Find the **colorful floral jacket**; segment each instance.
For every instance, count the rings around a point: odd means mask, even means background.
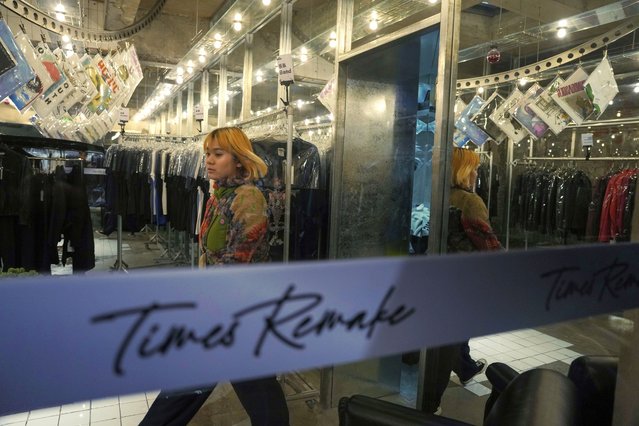
[[[268,216],[266,200],[259,189],[251,183],[240,180],[217,183],[214,192],[207,204],[199,235],[200,257],[200,266],[239,263],[265,262],[268,258],[268,243],[266,237]]]

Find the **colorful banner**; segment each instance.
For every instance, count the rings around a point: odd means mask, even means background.
[[[553,100],[570,116],[575,123],[579,125],[593,113],[594,109],[591,101],[585,91],[584,86],[589,75],[579,66],[565,82],[558,87],[556,92],[552,96]]]
[[[539,84],[535,83],[530,87],[513,107],[509,111],[512,115],[533,138],[537,139],[543,136],[549,128],[547,124],[538,117],[530,107],[530,106],[543,91],[543,89]]]
[[[585,92],[587,96],[592,103],[594,109],[593,114],[593,119],[599,119],[619,91],[615,78],[613,70],[606,56],[585,81]]]
[[[19,111],[23,112],[41,95],[53,85],[53,80],[40,60],[39,56],[27,36],[20,31],[15,37],[15,41],[25,58],[27,62],[36,75],[33,79],[9,96],[14,105]]]
[[[639,307],[639,244],[617,244],[544,249],[506,253],[479,253],[442,256],[374,258],[357,260],[235,266],[203,270],[175,269],[120,275],[109,273],[77,276],[5,279],[0,286],[0,415],[119,395],[159,389],[186,389],[226,380],[240,380],[362,360],[463,341],[473,336],[480,336]]]
[[[570,124],[570,116],[553,100],[552,95],[556,93],[558,87],[559,87],[565,82],[561,77],[557,76],[536,99],[533,100],[529,105],[533,112],[542,120],[546,123],[554,134],[558,134]]]
[[[508,135],[504,132],[491,120],[489,118],[499,106],[503,103],[504,99],[495,91],[484,103],[480,109],[471,120],[480,127],[498,144],[508,139]]]
[[[476,145],[481,146],[488,141],[492,139],[485,131],[474,123],[471,119],[479,112],[485,101],[479,96],[475,96],[461,113],[459,118],[455,121],[455,127],[461,132],[468,136]]]
[[[509,111],[515,107],[523,97],[523,94],[516,87],[515,89],[508,98],[489,115],[489,119],[503,131],[513,143],[519,143],[523,138],[527,136],[527,133],[519,123],[512,115]]]
[[[36,75],[29,65],[25,57],[17,45],[9,28],[4,20],[0,19],[0,99],[4,99],[34,79]]]

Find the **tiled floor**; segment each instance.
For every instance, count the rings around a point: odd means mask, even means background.
[[[137,426],[159,392],[154,392],[81,402],[6,416],[0,418],[0,426],[8,425],[15,426],[87,426],[91,425],[100,426]]]
[[[10,425],[15,426],[135,426],[141,420],[156,396],[157,392],[83,402],[8,416],[0,418],[0,426]],[[484,358],[490,363],[495,362],[503,362],[520,371],[542,366],[560,361],[567,365],[580,354],[570,349],[571,343],[553,337],[531,329],[482,337],[470,340],[471,354],[475,359]],[[468,397],[489,395],[490,389],[485,374],[477,375],[463,390],[469,392]],[[401,390],[404,402],[410,404],[415,394],[415,390]],[[454,375],[451,379],[453,384],[460,385],[458,380]],[[304,419],[300,419],[298,425],[305,425]],[[405,383],[403,387],[415,385]],[[443,415],[451,415],[444,411]]]

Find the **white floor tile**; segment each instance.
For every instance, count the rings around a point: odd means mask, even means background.
[[[556,350],[557,351],[553,351],[545,353],[545,355],[552,358],[556,360],[561,360],[566,358],[566,355]]]
[[[518,360],[514,361],[510,364],[509,365],[516,370],[520,372],[523,371],[527,370],[531,368],[527,363],[525,363],[521,360]]]
[[[120,413],[121,417],[124,417],[141,414],[146,414],[148,408],[146,398],[142,401],[133,402],[127,403],[120,403]]]
[[[476,382],[483,382],[488,380],[486,374],[481,374],[476,376],[472,379]]]
[[[89,401],[83,401],[85,402],[80,402],[71,404],[63,405],[61,408],[61,414],[69,413],[78,411],[89,410],[91,402]]]
[[[59,426],[88,426],[90,423],[90,410],[86,410],[82,411],[77,411],[60,415],[59,422]]]
[[[540,353],[544,353],[553,351],[563,348],[557,344],[553,342],[547,342],[537,346],[537,348]]]
[[[29,426],[58,426],[59,416],[54,416],[50,417],[38,418],[32,420],[30,418],[25,425]]]
[[[581,356],[581,354],[572,350],[566,348],[558,350],[558,352],[563,354],[567,356],[565,357],[570,357],[575,358],[579,356]]]
[[[28,421],[35,419],[54,416],[59,416],[60,412],[60,407],[50,407],[52,408],[48,408],[30,411],[28,419]]]
[[[146,401],[146,394],[144,393],[140,393],[136,394],[132,394],[124,396],[120,396],[119,399],[119,404],[128,403],[142,401]]]
[[[146,392],[147,402],[149,407],[150,407],[159,394],[161,392],[159,391],[154,391],[150,392]]]
[[[479,383],[473,383],[466,386],[465,385],[465,389],[479,396],[487,395],[491,393],[491,390],[487,387]]]
[[[536,368],[541,366],[545,364],[545,362],[539,360],[534,357],[530,357],[532,358],[527,358],[522,360],[522,362],[524,362],[528,364],[533,368]]]
[[[109,406],[91,409],[91,423],[98,422],[106,420],[115,419],[120,419],[120,414],[119,405]]]
[[[6,424],[2,423],[3,426],[5,425],[8,426],[26,426],[26,421],[18,421],[20,422],[15,422]]]
[[[92,421],[90,425],[93,426],[121,426],[120,419],[113,419],[109,420],[101,421],[98,422]]]
[[[0,417],[0,426],[16,423],[22,422],[23,424],[26,423],[27,417],[28,419],[29,412],[25,412],[21,413],[18,413],[6,416]]]
[[[141,421],[144,417],[144,415],[137,415],[133,416],[123,417],[121,420],[121,426],[138,426]]]
[[[554,344],[560,347],[567,347],[572,346],[572,343],[567,342],[560,340],[556,339],[558,340],[553,341],[553,345]]]
[[[98,408],[110,406],[117,405],[119,404],[119,400],[117,396],[113,398],[108,398],[96,400],[92,400],[91,403],[91,408]]]
[[[542,365],[551,363],[556,361],[557,360],[544,354],[539,354],[533,357],[543,363],[542,364]]]
[[[514,350],[523,348],[524,346],[514,341],[512,341],[508,340],[502,343],[504,347],[508,348],[508,350]]]

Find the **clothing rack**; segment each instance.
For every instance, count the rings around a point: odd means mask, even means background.
[[[525,156],[521,159],[513,159],[513,147],[512,141],[509,145],[509,159],[508,163],[509,174],[507,198],[506,237],[505,249],[509,250],[510,234],[510,214],[512,199],[512,189],[513,167],[536,165],[540,162],[564,161],[571,162],[585,162],[616,161],[639,162],[639,157],[588,157],[590,158],[569,156],[563,157],[535,157],[531,155]],[[527,250],[527,231],[525,234],[525,247]],[[571,126],[574,127],[585,127],[583,126]]]
[[[580,157],[524,157],[524,160],[529,161],[639,161],[639,157],[592,157],[588,159]]]

